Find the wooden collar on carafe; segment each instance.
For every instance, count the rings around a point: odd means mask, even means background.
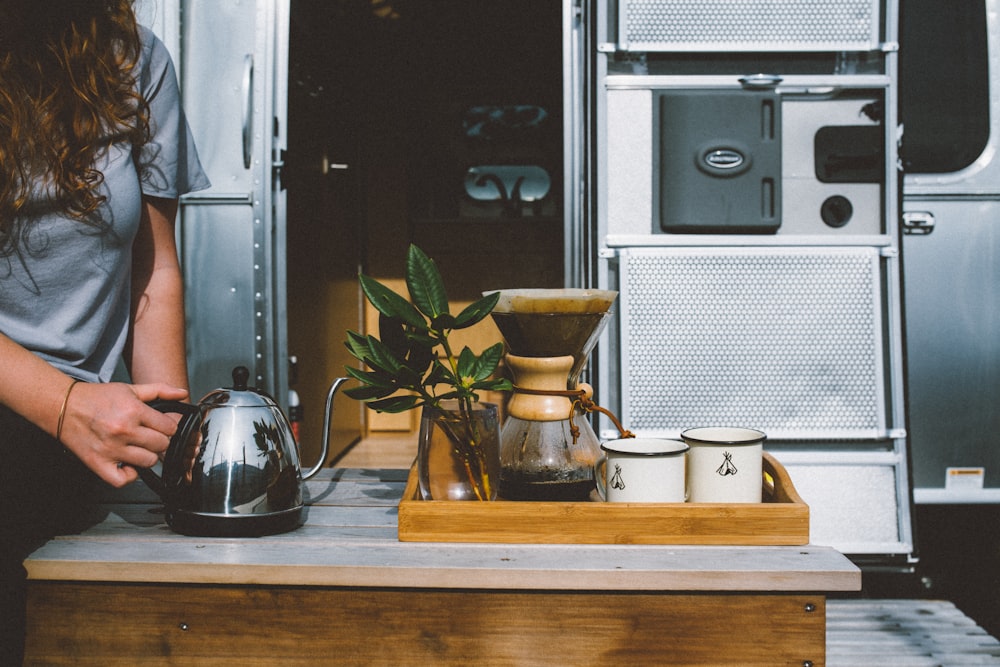
[[[596,411],[606,415],[614,424],[620,434],[620,438],[634,438],[635,434],[624,428],[620,421],[611,411],[596,404],[592,399],[592,389],[587,385],[582,385],[587,388],[560,390],[544,390],[525,388],[514,385],[513,392],[523,394],[561,396],[573,399],[568,417],[570,430],[573,439],[572,444],[576,444],[581,431],[574,423],[573,418],[578,407],[581,412],[588,413]]]

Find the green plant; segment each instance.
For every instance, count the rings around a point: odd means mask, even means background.
[[[440,409],[442,400],[457,399],[460,417],[452,428],[456,448],[463,457],[471,481],[479,482],[485,472],[478,449],[482,435],[476,433],[470,413],[473,402],[479,401],[479,391],[510,391],[513,385],[505,378],[493,377],[503,355],[503,343],[496,343],[477,355],[466,345],[456,356],[448,338],[453,331],[470,327],[487,317],[499,299],[499,292],[483,296],[456,315],[451,314],[443,280],[434,262],[415,245],[410,245],[407,256],[405,278],[410,301],[371,277],[361,274],[359,278],[363,293],[379,314],[379,337],[348,331],[345,345],[353,356],[366,366],[367,370],[349,367],[345,371],[361,385],[345,390],[345,394],[380,412],[398,413],[425,405]],[[491,481],[486,477],[484,490],[488,496]]]

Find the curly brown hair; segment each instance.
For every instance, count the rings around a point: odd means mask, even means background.
[[[4,0],[0,5],[0,255],[14,251],[30,227],[26,208],[34,190],[41,188],[55,196],[63,213],[88,224],[96,224],[88,219],[106,198],[98,192],[104,175],[94,167],[94,159],[112,137],[126,136],[136,151],[148,138],[148,111],[136,88],[136,70],[141,44],[131,0],[46,0],[42,9],[36,0]]]

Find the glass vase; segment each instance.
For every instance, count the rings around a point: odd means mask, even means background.
[[[494,404],[477,402],[463,405],[457,400],[442,401],[441,407],[423,406],[419,433],[417,462],[420,490],[424,500],[496,500],[500,466],[499,458],[500,424],[498,407]]]

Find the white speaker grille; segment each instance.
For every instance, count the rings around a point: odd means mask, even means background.
[[[679,50],[822,51],[833,50],[868,50],[876,47],[879,21],[878,0],[621,0],[620,12],[621,40],[628,49],[638,51]]]
[[[844,439],[881,437],[885,430],[883,344],[879,258],[873,247],[849,248],[665,248],[624,250],[620,260],[621,411],[625,427],[637,432],[675,433],[686,428],[711,425],[744,426],[763,429],[771,438]]]

